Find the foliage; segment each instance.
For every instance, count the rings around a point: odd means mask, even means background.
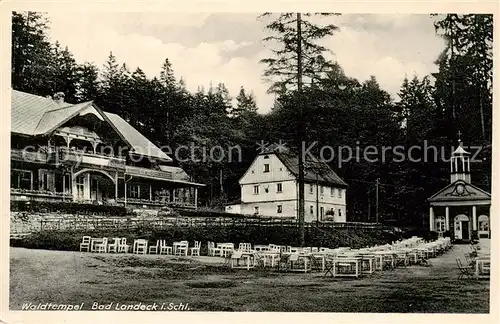
[[[147,227],[130,230],[105,230],[83,231],[60,231],[54,230],[37,232],[25,237],[17,239],[11,239],[11,246],[39,249],[60,250],[69,250],[78,251],[83,236],[100,237],[125,237],[129,243],[135,239],[143,238],[154,244],[155,240],[164,239],[170,246],[175,241],[186,240],[193,244],[194,240],[202,242],[202,254],[206,254],[206,241],[223,242],[233,242],[236,246],[240,243],[289,245],[298,246],[298,227],[267,226],[263,227],[255,226],[208,226],[206,227],[175,227],[159,230]],[[350,246],[354,248],[389,243],[396,239],[394,234],[377,229],[364,230],[358,229],[332,229],[328,231],[320,231],[313,228],[306,231],[306,246],[320,246],[333,248],[343,246]]]
[[[300,17],[307,17],[298,21],[298,14],[294,13],[281,13],[273,20],[267,23],[265,28],[273,34],[265,37],[264,41],[276,46],[272,51],[275,56],[263,59],[260,61],[267,66],[264,75],[271,82],[271,86],[268,91],[271,93],[276,93],[283,94],[291,89],[295,89],[297,84],[298,42],[299,28],[300,26],[301,44],[300,52],[302,59],[302,77],[305,84],[313,84],[322,78],[333,64],[325,56],[330,50],[318,42],[325,38],[334,34],[339,28],[332,24],[323,24],[317,23],[311,18],[315,18],[336,15],[331,13],[302,13]],[[260,15],[261,20],[272,16],[271,12]]]
[[[91,215],[104,215],[125,216],[127,213],[126,208],[121,206],[112,206],[88,204],[84,204],[68,202],[61,202],[25,201],[11,201],[11,206],[10,210],[15,212],[15,211],[35,213],[57,212],[70,214]]]

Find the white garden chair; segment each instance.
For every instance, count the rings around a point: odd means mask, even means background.
[[[215,242],[210,242],[209,240],[208,245],[208,255],[211,256],[222,256],[222,249],[217,247],[215,247]]]
[[[149,247],[149,254],[157,254],[159,253],[159,249],[161,242],[162,241],[158,240],[157,241],[156,245],[152,246]]]
[[[88,252],[90,251],[91,237],[89,236],[83,236],[82,241],[80,244],[80,251],[85,250]]]
[[[127,243],[126,238],[121,238],[120,242],[118,246],[118,253],[125,253],[129,252],[129,249],[130,245],[127,245]]]
[[[100,253],[106,253],[107,251],[107,244],[108,240],[107,238],[103,238],[101,242],[97,243],[95,243],[94,248],[95,248],[95,252]]]
[[[189,242],[187,241],[180,241],[181,244],[177,246],[175,253],[175,255],[180,256],[187,256],[188,254],[188,250]]]
[[[119,238],[113,238],[113,243],[109,244],[108,245],[107,250],[108,248],[108,253],[115,252],[113,253],[118,253],[120,242],[121,239]]]
[[[133,253],[138,254],[146,254],[147,252],[147,240],[143,239],[137,239],[134,241],[133,252]]]
[[[201,241],[195,241],[195,246],[191,248],[190,247],[190,252],[191,256],[200,256]]]
[[[173,254],[173,250],[172,246],[168,246],[165,239],[160,242],[160,246],[159,253],[160,255],[164,254],[171,255]]]

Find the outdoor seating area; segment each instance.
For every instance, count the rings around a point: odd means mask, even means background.
[[[195,241],[193,247],[189,248],[189,242],[185,241],[173,242],[172,246],[167,244],[166,240],[157,240],[153,245],[149,245],[148,240],[142,239],[136,239],[129,245],[126,238],[122,238],[116,237],[111,239],[105,238],[93,238],[89,236],[83,236],[82,241],[80,244],[80,252],[109,253],[121,253],[144,254],[174,255],[179,256],[188,256],[188,252],[190,256],[200,256],[201,241]]]
[[[426,264],[428,259],[436,257],[450,249],[452,245],[449,238],[440,238],[435,241],[427,242],[417,236],[389,244],[357,249],[346,247],[333,248],[319,247],[296,247],[271,244],[265,245],[253,245],[249,243],[239,243],[237,247],[234,243],[225,242],[221,243],[207,242],[207,256],[224,258],[224,264],[234,269],[244,269],[249,270],[258,268],[262,269],[289,272],[301,272],[306,273],[314,271],[321,272],[326,276],[337,277],[352,277],[357,278],[379,271],[412,265]],[[169,245],[166,240],[159,240],[151,243],[144,239],[135,239],[130,245],[125,238],[92,238],[88,236],[84,236],[80,245],[80,251],[99,253],[119,253],[150,254],[182,256],[201,256],[201,242],[196,240],[191,247],[189,241],[177,241]],[[479,258],[474,259],[477,265],[476,273],[483,274],[490,265]],[[472,265],[468,260],[468,266]]]
[[[490,258],[490,245],[485,242],[490,240],[481,240],[479,244],[470,244],[470,251],[464,254],[464,261],[460,258],[456,259],[457,266],[459,270],[459,274],[458,279],[486,279],[490,278],[490,267],[491,263]],[[481,244],[482,241],[485,244]]]

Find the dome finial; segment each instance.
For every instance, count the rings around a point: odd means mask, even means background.
[[[461,138],[462,132],[459,130],[457,134],[458,136],[458,144],[460,148],[463,144]]]

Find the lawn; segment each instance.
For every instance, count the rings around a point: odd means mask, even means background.
[[[83,309],[90,310],[94,302],[105,304],[131,304],[140,302],[144,304],[187,305],[190,311],[242,311],[321,312],[390,312],[404,313],[409,312],[442,313],[489,313],[489,280],[459,280],[455,260],[457,256],[463,257],[469,246],[457,245],[445,255],[430,260],[430,266],[413,266],[378,272],[360,279],[329,278],[318,272],[305,274],[289,273],[279,273],[261,270],[234,270],[223,266],[222,259],[205,257],[182,258],[169,256],[97,254],[63,251],[36,250],[20,248],[10,248],[10,310],[20,310],[24,303],[47,303],[84,304]]]

